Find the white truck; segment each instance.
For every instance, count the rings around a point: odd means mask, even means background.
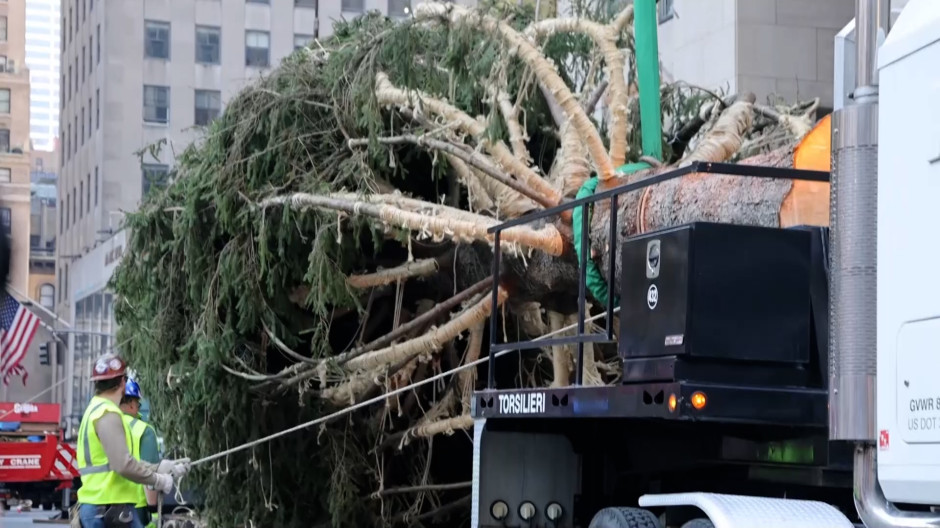
[[[851,91],[851,100],[831,115],[831,172],[701,163],[559,206],[558,210],[603,200],[690,172],[831,181],[832,205],[830,227],[768,228],[695,223],[626,239],[618,253],[613,232],[611,252],[621,263],[618,350],[624,366],[622,383],[616,386],[500,390],[496,356],[551,343],[492,343],[488,389],[476,392],[471,527],[668,528],[940,527],[940,241],[936,234],[940,224],[940,0],[910,0],[890,29],[888,0],[857,0],[856,18],[837,39],[836,99]],[[616,341],[610,322],[605,334],[585,334],[583,322],[577,336],[557,339],[559,344]],[[496,227],[493,232],[560,212],[550,208]],[[613,320],[614,303],[609,302],[607,320]],[[844,64],[843,51],[856,59]]]

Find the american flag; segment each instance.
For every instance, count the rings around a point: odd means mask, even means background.
[[[0,292],[0,374],[4,385],[9,385],[10,378],[14,375],[19,375],[25,385],[29,373],[21,364],[37,330],[39,318],[9,295]]]

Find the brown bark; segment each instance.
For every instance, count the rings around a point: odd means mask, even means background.
[[[697,221],[703,221],[771,227],[787,227],[800,224],[828,225],[829,183],[822,183],[696,173],[648,187],[644,190],[621,195],[618,199],[618,245],[622,246],[627,237],[642,233]],[[606,254],[610,214],[606,201],[596,205],[592,219],[591,234],[592,252],[602,273],[606,276],[608,260]],[[778,150],[743,160],[739,164],[793,168],[793,148],[785,147]],[[674,169],[674,166],[640,172],[618,180],[615,185],[621,185]],[[615,288],[619,289],[621,270],[621,259],[616,259]]]

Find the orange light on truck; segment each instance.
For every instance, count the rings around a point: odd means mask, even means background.
[[[707,400],[705,394],[702,392],[696,392],[692,394],[691,399],[692,406],[697,410],[701,410],[706,406]]]
[[[668,408],[670,412],[675,412],[675,411],[677,407],[677,398],[675,394],[670,394],[669,398],[668,399]]]

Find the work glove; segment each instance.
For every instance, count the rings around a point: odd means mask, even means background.
[[[177,480],[186,474],[187,474],[190,468],[190,458],[182,458],[175,460],[165,460],[161,461],[157,468],[156,472],[158,473],[172,475],[173,478]]]
[[[155,481],[152,487],[153,489],[162,493],[167,496],[173,491],[174,479],[171,474],[159,473],[154,473]]]

